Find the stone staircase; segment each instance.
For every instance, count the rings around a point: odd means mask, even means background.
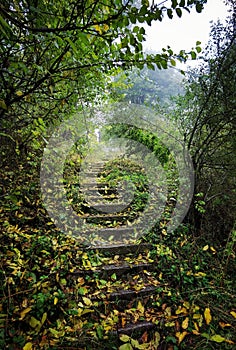
[[[120,344],[119,336],[124,333],[135,339],[140,339],[144,333],[147,339],[151,339],[157,327],[152,307],[158,297],[157,290],[162,284],[158,279],[158,273],[155,269],[155,265],[150,253],[154,247],[148,243],[137,243],[133,237],[135,233],[132,227],[126,226],[129,219],[129,209],[119,213],[119,205],[115,202],[119,197],[116,190],[103,183],[96,183],[95,176],[103,170],[103,164],[97,162],[86,172],[87,180],[82,187],[89,191],[90,198],[98,205],[100,211],[96,210],[96,205],[88,209],[87,213],[80,216],[88,223],[100,226],[100,233],[105,240],[91,242],[90,246],[78,253],[75,259],[75,268],[67,274],[67,291],[71,296],[72,303],[79,304],[85,313],[84,318],[89,315],[94,322],[94,326],[88,327],[86,335],[81,335],[77,346],[72,349],[118,349]],[[99,206],[100,199],[106,200],[105,204]],[[115,227],[108,227],[114,222],[118,225]],[[91,256],[95,261],[91,265]],[[103,207],[109,212],[103,212]],[[81,265],[81,255],[84,263]],[[75,338],[70,340],[75,344]],[[66,343],[63,348],[66,349]]]

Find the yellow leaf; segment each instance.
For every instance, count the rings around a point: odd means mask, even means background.
[[[30,307],[27,308],[22,311],[21,310],[20,316],[20,320],[22,320],[25,316],[26,314],[30,312],[32,308]]]
[[[186,301],[183,303],[184,308],[185,306],[187,310],[188,309],[190,308],[190,303]]]
[[[187,329],[188,327],[189,322],[189,318],[187,317],[182,323],[182,327],[183,329]]]
[[[219,322],[220,327],[224,329],[226,327],[232,327],[232,325],[227,323],[221,322]]]
[[[236,317],[236,312],[232,311],[230,313],[235,319]]]
[[[56,305],[58,301],[58,298],[56,296],[54,299],[54,305]]]
[[[94,312],[94,310],[92,309],[86,309],[82,310],[82,311],[81,315],[88,314],[86,313]]]
[[[177,331],[176,336],[178,339],[178,343],[180,344],[188,333],[189,332],[183,331],[185,332],[180,333],[182,332],[178,332]]]
[[[210,339],[212,341],[214,341],[218,343],[225,342],[223,341],[227,340],[220,335],[216,335],[218,334],[211,336]]]
[[[120,335],[120,340],[124,342],[128,342],[130,339],[131,338],[127,335],[124,334]]]
[[[29,323],[32,328],[36,328],[37,326],[41,324],[40,321],[38,321],[35,317],[31,317],[29,321]]]
[[[192,333],[195,335],[200,335],[200,334],[197,330],[193,330]]]
[[[86,306],[91,306],[92,305],[92,301],[88,298],[86,297],[82,297],[83,301]]]
[[[95,25],[94,28],[95,26],[95,30],[101,34],[102,34],[102,31],[99,25]]]
[[[104,24],[103,27],[104,31],[108,31],[109,27],[107,24]]]
[[[209,245],[205,245],[202,250],[205,251],[207,251],[209,249]]]
[[[159,332],[155,332],[154,337],[154,345],[157,349],[158,347],[159,346],[161,337]]]
[[[216,249],[215,251],[214,247],[211,246],[210,249],[213,253],[214,255],[216,253]]]
[[[144,312],[144,307],[140,301],[138,303],[137,309],[142,315]]]
[[[212,319],[211,312],[209,308],[206,308],[204,312],[204,316],[206,321],[206,324],[209,325]]]
[[[192,322],[194,323],[194,326],[197,332],[199,332],[199,328],[197,323],[196,322]]]
[[[186,314],[187,313],[187,309],[184,307],[179,306],[175,313],[177,314],[175,315],[182,314],[180,313]]]
[[[28,342],[24,345],[23,350],[31,350],[33,345],[31,342]]]
[[[18,96],[22,96],[23,94],[23,92],[19,90],[17,91],[16,92],[17,97]]]
[[[207,274],[202,272],[198,272],[194,274],[194,276],[199,277],[205,277],[206,275]]]
[[[54,329],[50,328],[49,329],[49,330],[55,338],[59,338],[64,336],[65,335],[65,331],[58,331]]]
[[[47,318],[47,312],[45,312],[42,317],[41,321],[41,325],[43,325]]]

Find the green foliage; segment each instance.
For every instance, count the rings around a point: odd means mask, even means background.
[[[222,242],[226,242],[235,221],[235,170],[236,120],[235,87],[236,83],[235,54],[235,19],[231,14],[225,26],[219,22],[212,26],[210,40],[204,55],[204,61],[198,70],[190,71],[186,83],[186,95],[177,99],[177,107],[173,113],[175,119],[182,133],[192,157],[195,170],[195,193],[198,197],[193,204],[193,208],[189,215],[196,233],[212,234]],[[204,192],[204,199],[199,195]]]
[[[121,124],[116,124],[107,127],[107,137],[110,137],[114,135],[120,137],[124,137],[127,139],[134,140],[147,147],[151,151],[153,152],[160,162],[163,165],[167,163],[169,159],[169,151],[161,142],[156,136],[146,130],[140,129],[134,126],[130,126]],[[129,151],[131,154],[139,151],[137,149],[132,149],[132,141]],[[128,147],[129,149],[129,142]]]

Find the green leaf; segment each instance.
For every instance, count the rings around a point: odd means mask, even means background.
[[[0,108],[5,109],[3,110],[7,110],[7,106],[4,100],[2,99],[0,99]]]
[[[224,338],[220,335],[216,335],[218,334],[211,336],[210,339],[212,341],[219,343],[223,342],[227,339]]]
[[[196,52],[192,51],[191,50],[191,54],[190,52],[192,60],[195,60],[197,57]]]
[[[131,344],[127,343],[122,345],[119,347],[119,350],[133,350],[133,348]]]
[[[139,13],[139,15],[144,16],[146,15],[147,11],[147,6],[145,5],[143,5],[140,10]]]
[[[173,17],[173,11],[171,9],[167,9],[167,14],[170,19],[174,18]]]
[[[99,325],[96,329],[97,334],[99,339],[103,339],[103,330],[102,326]]]
[[[145,30],[142,26],[140,29],[140,34],[144,35],[145,34]]]
[[[201,13],[203,9],[203,5],[201,3],[197,3],[196,6],[196,11],[199,13]]]
[[[163,60],[159,63],[161,63],[162,68],[167,69],[168,68],[167,63],[167,61],[166,60]]]
[[[138,26],[134,26],[133,31],[133,33],[139,33],[139,27]]]
[[[177,0],[172,0],[172,8],[175,9],[178,4]]]
[[[200,53],[202,50],[200,46],[197,46],[196,49],[197,53]]]
[[[0,30],[6,38],[9,38],[13,36],[13,32],[12,32],[11,28],[1,15],[0,16]]]
[[[179,18],[182,16],[182,11],[179,7],[178,9],[177,7],[176,12]]]
[[[75,45],[69,37],[68,36],[65,40],[69,43],[74,53],[78,53],[76,52],[78,51]]]
[[[120,335],[120,340],[124,342],[128,342],[130,339],[131,338],[127,335],[124,334]]]
[[[40,321],[39,321],[34,317],[32,316],[29,321],[30,326],[33,328],[35,328],[41,324]]]
[[[118,280],[117,279],[116,274],[114,272],[111,276],[111,279],[114,281]]]
[[[152,63],[148,62],[147,65],[148,69],[150,69],[154,71],[155,71],[155,67]]]

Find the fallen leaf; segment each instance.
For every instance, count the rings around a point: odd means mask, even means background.
[[[32,316],[29,321],[30,326],[33,328],[35,328],[41,324],[40,321],[39,321],[34,317]]]
[[[47,318],[47,312],[45,312],[42,317],[41,322],[42,326],[43,325]]]
[[[23,92],[19,90],[17,91],[16,92],[17,97],[18,96],[22,96],[23,94]]]
[[[184,307],[179,306],[177,310],[175,311],[176,315],[181,314],[181,313],[186,314],[187,313],[187,309]]]
[[[187,329],[188,327],[189,322],[189,318],[187,317],[182,323],[182,327],[183,329]]]
[[[220,343],[225,341],[225,337],[224,339],[221,335],[216,335],[218,334],[211,336],[210,339],[212,341],[216,341],[214,342]]]
[[[144,312],[144,307],[140,301],[138,303],[137,309],[142,315]]]
[[[32,308],[30,307],[27,308],[20,312],[20,319],[18,320],[23,320],[23,318],[24,318],[26,314],[30,312]]]
[[[227,323],[221,322],[219,322],[220,327],[224,329],[226,327],[232,327],[232,325]]]
[[[161,337],[159,332],[155,332],[154,337],[154,346],[157,348],[159,346]]]
[[[124,342],[128,342],[130,339],[131,338],[127,335],[124,334],[120,335],[120,340]]]
[[[212,319],[211,312],[209,308],[205,308],[204,315],[206,322],[207,325],[209,325]]]
[[[232,311],[230,313],[235,319],[236,317],[236,312]]]
[[[164,312],[166,316],[171,316],[171,307],[167,307],[165,310],[165,312]]]
[[[180,333],[182,332],[178,332],[177,331],[176,336],[178,339],[178,343],[180,344],[188,333],[189,332],[183,331],[185,332]]]
[[[83,301],[86,306],[91,306],[92,305],[92,301],[88,298],[86,297],[82,297]]]
[[[31,350],[33,345],[31,342],[29,342],[25,344],[23,348],[23,350]]]
[[[147,331],[145,331],[142,336],[141,339],[143,343],[147,343],[148,338],[148,334]]]

